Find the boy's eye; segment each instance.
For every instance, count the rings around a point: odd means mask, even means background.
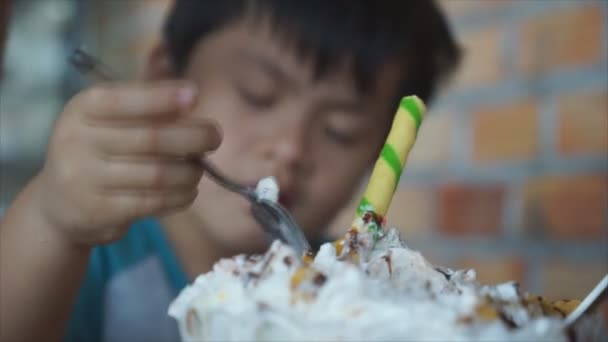
[[[344,145],[350,145],[354,143],[357,137],[356,135],[351,132],[348,132],[341,130],[328,126],[324,127],[324,133],[331,139],[337,143]]]
[[[274,94],[270,93],[254,92],[241,87],[238,87],[237,89],[242,99],[250,105],[258,109],[266,109],[271,107],[275,104],[276,100],[276,96]]]

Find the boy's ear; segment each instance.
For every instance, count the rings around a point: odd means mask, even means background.
[[[163,42],[157,42],[150,51],[146,59],[142,77],[144,81],[150,81],[170,79],[176,76],[167,47]]]

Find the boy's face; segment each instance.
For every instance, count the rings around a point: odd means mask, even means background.
[[[284,44],[265,25],[243,21],[212,34],[201,41],[193,52],[185,76],[197,82],[200,90],[199,101],[192,114],[217,120],[223,131],[223,144],[209,158],[226,174],[246,184],[255,185],[259,179],[272,175],[277,178],[281,192],[281,201],[291,212],[310,238],[318,238],[330,221],[359,187],[360,181],[375,159],[392,119],[392,102],[400,72],[396,67],[387,66],[378,72],[378,80],[366,96],[358,94],[349,68],[344,65],[332,71],[324,79],[313,81],[312,65],[298,60],[291,47]],[[225,190],[203,175],[199,186],[200,194],[188,213],[204,231],[206,237],[223,247],[237,252],[258,250],[266,245],[265,237],[250,213],[248,203],[240,197]]]

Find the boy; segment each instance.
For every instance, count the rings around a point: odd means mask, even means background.
[[[208,270],[217,259],[240,253],[262,252],[269,244],[248,210],[248,203],[203,177],[201,168],[186,157],[205,154],[228,175],[246,184],[254,184],[261,178],[273,174],[279,181],[282,202],[292,213],[311,241],[318,241],[334,215],[346,203],[377,156],[391,122],[400,95],[415,94],[429,102],[439,81],[456,65],[459,53],[442,15],[435,4],[429,0],[405,1],[335,0],[199,1],[177,0],[167,20],[162,43],[150,53],[143,82],[114,82],[87,89],[67,104],[56,125],[49,146],[46,163],[8,211],[1,228],[1,328],[3,338],[84,340],[176,340],[176,327],[165,312],[171,300],[188,281]]]

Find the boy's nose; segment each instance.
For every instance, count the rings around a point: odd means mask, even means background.
[[[283,122],[277,125],[272,134],[267,142],[266,158],[270,162],[272,170],[271,171],[278,179],[283,191],[284,187],[291,188],[294,184],[296,178],[302,177],[305,173],[309,172],[310,166],[310,156],[307,147],[310,144],[306,126],[303,122],[295,122]]]
[[[289,208],[292,204],[296,196],[297,180],[303,178],[310,168],[306,148],[306,134],[302,128],[295,128],[283,130],[277,136],[272,145],[271,160],[273,170],[272,173],[277,178],[280,188],[280,200],[283,205]]]
[[[298,170],[304,165],[305,149],[305,136],[304,129],[293,124],[292,127],[288,127],[284,126],[278,127],[278,131],[272,143],[272,150],[271,148],[272,160],[280,166],[292,171]]]

